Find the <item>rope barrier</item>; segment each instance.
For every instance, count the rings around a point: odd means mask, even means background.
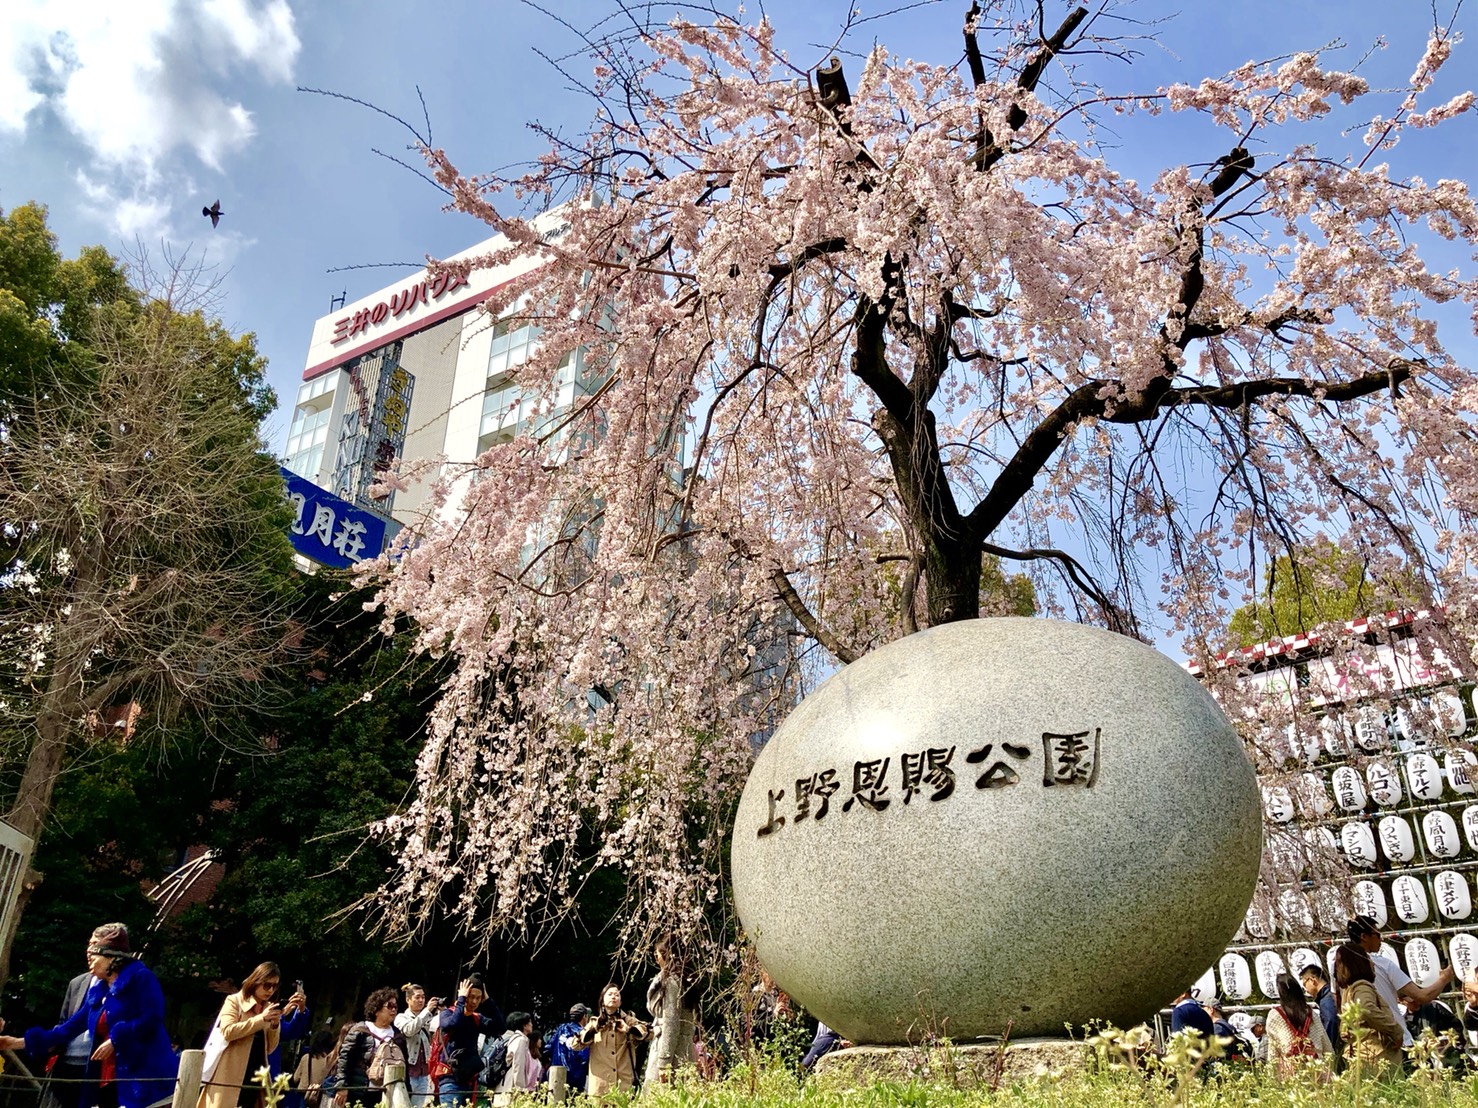
[[[64,1085],[99,1085],[98,1078],[82,1078],[36,1075],[34,1080],[23,1075],[6,1072],[0,1074],[0,1083],[8,1082],[26,1084],[33,1084],[37,1082]],[[240,1090],[245,1089],[261,1089],[263,1084],[259,1081],[249,1081],[239,1084],[224,1083],[212,1081],[201,1081],[201,1087],[231,1088]],[[126,1079],[134,1083],[177,1083],[177,1077],[141,1077]],[[351,1092],[382,1092],[384,1087],[362,1086],[343,1086]],[[406,1084],[404,1080],[385,1084]]]
[[[96,1085],[99,1083],[97,1078],[77,1078],[59,1077],[42,1074],[35,1075],[35,1081],[43,1083],[52,1083],[65,1085],[80,1084]],[[177,1077],[142,1077],[125,1079],[134,1083],[176,1083]],[[18,1074],[7,1073],[0,1073],[0,1082],[14,1081],[30,1083],[30,1079]],[[119,1083],[116,1077],[113,1083]]]

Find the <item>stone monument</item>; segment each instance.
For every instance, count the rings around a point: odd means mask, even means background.
[[[1096,1019],[1127,1027],[1148,1018],[1212,965],[1240,925],[1254,890],[1262,849],[1261,806],[1254,771],[1228,720],[1207,692],[1181,666],[1137,640],[1082,625],[1041,619],[1001,618],[945,624],[888,644],[837,672],[799,705],[758,756],[738,808],[732,848],[734,895],[741,923],[776,982],[816,1016],[857,1043],[901,1044],[935,1032],[962,1044],[993,1036],[1061,1036]]]

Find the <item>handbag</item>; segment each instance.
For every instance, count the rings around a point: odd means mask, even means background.
[[[441,1078],[452,1075],[453,1071],[452,1067],[445,1058],[445,1040],[444,1033],[439,1029],[432,1036],[428,1059],[428,1073],[434,1088]]]
[[[217,1020],[208,1038],[203,1051],[202,1082],[211,1082],[228,1045],[220,1026]]]

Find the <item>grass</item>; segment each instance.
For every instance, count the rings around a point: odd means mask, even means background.
[[[1313,1068],[1281,1083],[1266,1067],[1243,1065],[1216,1070],[1219,1048],[1192,1034],[1174,1037],[1162,1056],[1139,1056],[1139,1046],[1122,1033],[1110,1031],[1088,1039],[1084,1050],[1092,1056],[1088,1071],[1034,1077],[999,1087],[966,1087],[949,1076],[964,1071],[952,1063],[949,1044],[903,1049],[916,1054],[903,1068],[923,1075],[908,1081],[876,1081],[855,1089],[825,1075],[798,1077],[793,1058],[757,1057],[752,1064],[738,1064],[721,1080],[701,1080],[692,1070],[682,1071],[673,1083],[646,1088],[635,1095],[607,1095],[602,1108],[1009,1108],[1281,1108],[1286,1105],[1303,1108],[1478,1108],[1478,1073],[1464,1077],[1449,1069],[1420,1068],[1413,1074],[1380,1081],[1351,1069],[1332,1078]],[[517,1095],[510,1108],[534,1108],[548,1104],[543,1089],[537,1096]],[[268,1089],[267,1104],[274,1107],[284,1081]],[[593,1103],[580,1096],[567,1102],[574,1108],[593,1108]]]
[[[929,1108],[1117,1108],[1128,1105],[1173,1108],[1266,1108],[1291,1104],[1304,1108],[1354,1108],[1358,1106],[1402,1106],[1408,1108],[1478,1105],[1478,1078],[1457,1079],[1445,1072],[1431,1072],[1387,1082],[1357,1081],[1348,1072],[1324,1083],[1311,1077],[1280,1083],[1264,1070],[1244,1070],[1223,1076],[1182,1080],[1166,1072],[1146,1073],[1127,1070],[1036,1078],[998,1089],[964,1089],[940,1082],[876,1083],[860,1089],[844,1089],[813,1078],[800,1085],[790,1073],[771,1069],[752,1076],[743,1066],[723,1081],[681,1083],[644,1092],[629,1102],[638,1108]]]

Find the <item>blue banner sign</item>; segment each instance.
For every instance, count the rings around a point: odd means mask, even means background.
[[[295,513],[295,519],[290,530],[290,541],[297,552],[310,560],[335,568],[348,568],[360,561],[377,557],[383,550],[386,542],[399,528],[378,515],[355,506],[283,467],[279,467],[286,485],[286,496]]]

